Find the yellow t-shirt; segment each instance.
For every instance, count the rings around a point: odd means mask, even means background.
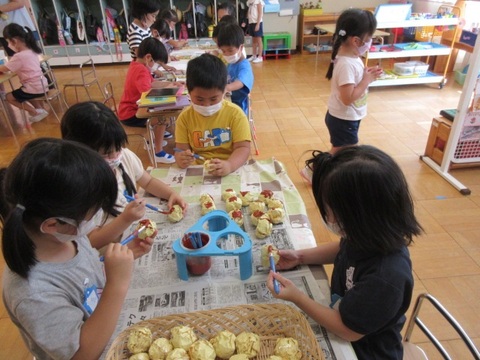
[[[176,122],[175,133],[175,137],[176,143],[183,144],[188,144],[193,152],[204,157],[206,159],[219,158],[217,159],[227,160],[233,151],[233,147],[234,143],[245,141],[251,141],[251,136],[250,129],[247,117],[240,107],[224,99],[222,108],[214,115],[206,117],[196,112],[192,106],[187,107],[179,116]]]

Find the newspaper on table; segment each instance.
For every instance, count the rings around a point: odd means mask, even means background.
[[[280,163],[273,159],[260,161],[253,161],[228,176],[221,178],[203,174],[203,167],[156,169],[152,171],[152,175],[167,183],[182,195],[189,204],[184,219],[177,223],[171,224],[165,215],[148,210],[146,216],[157,223],[158,233],[151,252],[136,260],[132,281],[112,340],[125,328],[140,321],[162,316],[246,304],[285,302],[273,297],[266,285],[269,268],[263,268],[260,256],[260,248],[265,244],[272,244],[279,249],[297,249],[314,247],[316,243],[311,229],[302,199]],[[273,226],[272,234],[264,239],[257,239],[247,208],[243,208],[244,224],[242,228],[252,239],[252,275],[248,280],[240,281],[238,256],[212,256],[212,268],[203,276],[190,276],[188,282],[179,279],[172,244],[201,218],[199,196],[203,193],[209,193],[214,199],[217,209],[225,210],[225,203],[221,199],[222,192],[229,187],[237,191],[249,191],[259,193],[263,190],[272,190],[275,197],[285,204],[286,216],[284,222]],[[328,281],[324,272],[315,279],[309,267],[300,266],[281,274],[294,282],[297,287],[316,301],[326,305],[330,304],[330,293]],[[342,340],[329,333],[309,318],[309,321],[327,360],[334,359],[354,359],[355,355],[349,343]],[[239,240],[236,235],[230,234],[221,245],[225,249],[237,248]],[[148,202],[163,208],[164,204],[159,199],[147,197]]]

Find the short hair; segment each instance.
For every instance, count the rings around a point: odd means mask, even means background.
[[[413,202],[409,191],[407,182],[400,168],[392,158],[382,151],[372,146],[363,145],[344,148],[333,154],[318,152],[313,162],[312,190],[322,216],[326,221],[328,212],[331,212],[342,231],[344,239],[355,249],[373,254],[389,254],[411,244],[413,240],[413,236],[421,234],[422,228],[415,218]]]
[[[204,54],[189,61],[187,65],[186,76],[186,82],[187,88],[190,92],[197,87],[208,89],[218,89],[224,92],[227,82],[227,69],[224,63],[218,57],[211,54]]]
[[[72,219],[79,224],[87,215],[102,209],[109,214],[114,208],[117,197],[117,182],[114,174],[106,162],[99,154],[85,146],[74,142],[50,138],[39,138],[28,143],[18,154],[7,169],[0,170],[0,208],[3,225],[2,249],[6,264],[11,270],[23,278],[27,278],[30,270],[37,262],[35,255],[35,246],[28,233],[39,233],[39,229],[43,221],[50,218],[63,217]]]
[[[138,48],[137,58],[144,58],[148,54],[150,54],[155,62],[159,62],[166,63],[168,62],[168,53],[163,43],[159,40],[155,38],[150,37],[143,39]]]
[[[244,44],[244,32],[240,26],[236,24],[226,23],[225,25],[221,25],[218,32],[217,41],[218,47],[227,46],[232,46],[238,48]]]
[[[163,37],[170,40],[171,32],[169,25],[165,19],[161,18],[157,18],[155,22],[151,25],[151,29],[157,31],[160,37]]]
[[[136,19],[142,19],[148,14],[154,13],[160,10],[160,4],[158,0],[133,0],[132,5],[131,12],[131,16]]]
[[[176,11],[172,9],[164,9],[160,14],[160,18],[167,21],[171,21],[177,23],[179,20]]]
[[[235,16],[236,11],[235,7],[231,2],[227,1],[224,2],[218,5],[217,10],[217,14],[218,12],[218,10],[224,10],[226,11],[228,15]]]

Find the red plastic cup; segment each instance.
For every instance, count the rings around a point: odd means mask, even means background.
[[[196,275],[196,276],[205,274],[211,267],[212,261],[210,256],[186,256],[186,263],[188,272],[192,275]],[[195,252],[200,250],[206,246],[210,241],[210,236],[206,233],[200,232],[196,232],[201,234],[202,248],[196,248],[192,243],[191,238],[193,233],[185,233],[183,237],[182,236],[181,246],[185,249],[190,252]]]

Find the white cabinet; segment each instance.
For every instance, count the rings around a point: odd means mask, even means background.
[[[397,44],[389,45],[394,47],[394,51],[384,51],[368,52],[366,56],[366,61],[371,60],[391,59],[416,57],[427,57],[427,63],[430,56],[448,55],[447,63],[443,74],[436,74],[430,71],[424,76],[399,76],[396,78],[387,78],[376,81],[370,84],[370,87],[375,86],[407,85],[412,84],[438,83],[441,89],[446,82],[446,74],[451,53],[453,46],[449,46],[433,43],[428,48],[422,47],[410,50],[408,46],[403,48]],[[460,18],[455,18],[438,18],[432,19],[410,20],[395,22],[378,23],[376,28],[381,29],[406,28],[429,27],[436,27],[455,26],[455,31],[459,31],[457,27]],[[388,72],[392,69],[387,69]]]

